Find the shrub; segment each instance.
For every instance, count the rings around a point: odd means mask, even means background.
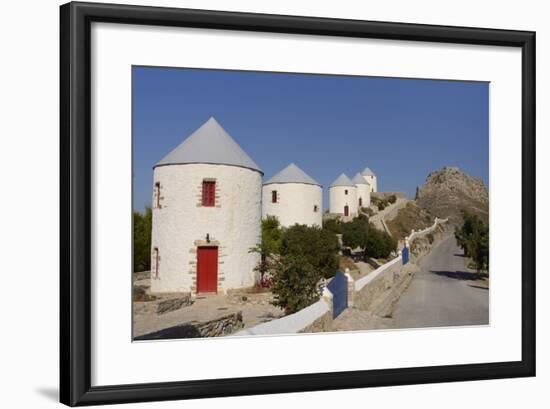
[[[337,219],[327,219],[323,221],[323,229],[326,230],[335,234],[341,234],[341,224],[339,220]]]
[[[272,291],[274,295],[273,305],[283,308],[287,314],[296,312],[312,304],[318,300],[322,289],[319,285],[321,274],[313,265],[308,262],[307,257],[293,254],[288,254],[280,259],[276,264],[273,277],[273,284]]]
[[[303,256],[312,267],[320,272],[322,277],[328,278],[333,276],[338,269],[338,257],[339,245],[338,240],[335,234],[328,230],[315,227],[310,227],[303,225],[295,225],[284,230],[281,240],[280,251],[280,255],[283,257],[291,255],[299,256]]]
[[[393,194],[387,199],[389,203],[394,204],[397,200],[397,198],[395,194]]]
[[[342,241],[344,245],[353,249],[360,248],[364,251],[367,243],[367,237],[369,229],[369,224],[368,219],[364,216],[360,216],[347,223],[342,223]]]
[[[280,252],[280,247],[282,232],[278,219],[274,216],[268,216],[262,221],[261,228],[261,242],[254,247],[250,249],[250,252],[256,252],[261,255],[261,259],[257,266],[253,269],[260,273],[260,284],[266,286],[270,281],[266,279],[265,275],[272,270],[274,266],[272,258]]]
[[[479,273],[483,271],[488,272],[489,266],[489,227],[477,215],[473,215],[463,212],[463,225],[455,230],[455,237],[458,245],[464,250],[464,254],[472,260],[472,265],[477,271]]]
[[[364,257],[383,258],[387,258],[396,248],[398,242],[385,232],[378,230],[373,224],[368,222],[368,220],[365,216],[361,216],[347,223],[343,223],[342,229],[343,231],[343,244],[352,248],[359,248],[362,250]]]
[[[268,216],[262,220],[261,229],[261,237],[262,243],[261,243],[263,252],[268,255],[277,254],[279,253],[280,245],[282,234],[282,230],[279,221],[276,216]]]
[[[146,207],[143,214],[136,211],[133,212],[133,268],[135,272],[141,271],[150,270],[151,250],[152,211],[150,207]]]
[[[383,210],[389,205],[389,201],[385,199],[378,199],[376,202],[377,207],[379,211]]]
[[[381,231],[377,229],[372,225],[370,225],[369,232],[367,236],[366,255],[373,258],[387,258],[390,256],[391,252],[395,250],[397,246],[397,241],[390,236],[385,232]]]

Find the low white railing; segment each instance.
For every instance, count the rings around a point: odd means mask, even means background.
[[[383,273],[389,268],[395,264],[402,261],[402,257],[400,251],[398,257],[395,258],[379,267],[365,276],[355,281],[355,292],[359,291],[365,286],[374,280]]]
[[[422,235],[432,232],[436,228],[438,224],[445,223],[448,221],[448,217],[447,219],[440,219],[436,217],[433,225],[422,230],[416,232],[413,230],[409,236],[405,238],[405,242],[407,246],[408,247],[411,242],[415,239]]]
[[[330,311],[331,311],[331,307],[326,300],[322,297],[319,301],[295,313],[269,322],[263,323],[253,327],[244,329],[232,335],[235,336],[260,335],[297,333],[312,324],[317,320]]]

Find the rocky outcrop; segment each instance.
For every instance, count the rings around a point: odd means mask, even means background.
[[[488,193],[487,189],[481,179],[477,177],[473,177],[465,173],[456,167],[445,167],[440,170],[435,171],[429,174],[424,185],[417,188],[416,201],[419,206],[425,209],[431,214],[440,218],[448,218],[452,224],[457,224],[461,222],[463,210],[477,215],[485,221],[488,221],[489,204]]]

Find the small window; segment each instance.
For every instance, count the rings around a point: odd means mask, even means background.
[[[270,193],[272,193],[272,203],[277,203],[277,192],[278,191],[274,190]]]
[[[345,193],[345,195],[348,195],[348,191],[346,188]]]
[[[210,207],[215,206],[215,186],[216,182],[214,181],[203,181],[202,186],[202,206],[206,206]]]
[[[362,199],[360,196],[359,201],[359,207],[362,207]]]
[[[319,210],[318,205],[314,205],[313,210],[314,212],[318,212]]]
[[[156,182],[154,186],[154,207],[156,208],[160,208],[160,182]]]
[[[160,278],[159,277],[159,251],[157,247],[155,247],[153,251],[153,270],[153,277],[156,279]]]

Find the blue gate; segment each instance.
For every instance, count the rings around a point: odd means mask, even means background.
[[[348,307],[348,280],[346,275],[341,272],[337,272],[336,274],[327,286],[331,292],[333,296],[333,318],[335,318]]]
[[[405,246],[402,250],[402,261],[403,265],[407,264],[409,261],[409,248]]]

